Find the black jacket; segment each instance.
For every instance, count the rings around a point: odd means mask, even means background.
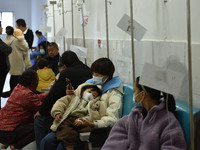
[[[40,108],[39,113],[42,115],[47,115],[51,111],[52,107],[57,100],[62,97],[66,95],[66,78],[70,79],[71,83],[75,90],[80,84],[81,84],[85,82],[86,80],[91,78],[92,76],[92,74],[89,67],[84,64],[80,61],[73,64],[73,65],[66,69],[61,72],[60,75],[59,79],[56,82],[52,88],[49,93],[44,100]]]
[[[8,72],[10,68],[8,56],[12,51],[12,48],[4,43],[0,38],[0,73],[4,72]]]
[[[34,36],[32,30],[30,30],[29,27],[25,35],[24,36],[26,41],[27,41],[29,48],[30,49],[32,49],[33,39],[34,41]]]
[[[55,76],[58,72],[58,65],[60,58],[59,52],[55,57],[52,58],[48,56],[48,55],[44,57],[44,58],[48,60],[49,64],[49,68],[51,68],[55,74]]]

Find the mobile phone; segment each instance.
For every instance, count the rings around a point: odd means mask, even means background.
[[[70,80],[67,78],[66,79],[66,85],[69,85],[70,87],[70,89],[72,89],[72,85]]]

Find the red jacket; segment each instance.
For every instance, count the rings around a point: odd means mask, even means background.
[[[7,131],[12,131],[17,127],[20,125],[22,125],[28,123],[33,122],[33,118],[34,114],[38,111],[41,104],[42,104],[42,100],[46,97],[47,93],[39,94],[35,94],[33,91],[26,87],[19,84],[14,88],[14,89],[5,106],[0,111],[0,130]]]

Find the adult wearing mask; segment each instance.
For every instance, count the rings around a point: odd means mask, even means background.
[[[89,126],[92,128],[112,127],[118,120],[121,116],[122,110],[123,90],[122,83],[119,77],[117,76],[113,76],[115,69],[115,68],[111,60],[107,58],[99,58],[101,59],[97,59],[93,64],[92,63],[91,70],[93,74],[93,78],[86,81],[88,83],[99,85],[102,87],[102,94],[100,100],[103,102],[105,109],[106,107],[105,116],[101,117],[101,119],[92,121],[88,121],[84,119],[81,119],[81,124],[85,126]],[[51,132],[42,140],[40,150],[53,150],[57,149],[58,150],[64,150],[61,145],[60,141],[57,141],[55,132]],[[68,95],[71,92],[67,91]]]
[[[182,128],[179,122],[176,118],[174,114],[176,109],[174,97],[171,95],[149,87],[139,84],[139,77],[137,77],[134,86],[134,90],[135,100],[137,105],[133,108],[131,113],[129,115],[125,116],[118,121],[114,126],[111,131],[107,140],[101,150],[149,150],[187,150],[186,142],[184,136]]]
[[[84,64],[80,61],[75,53],[71,51],[68,51],[64,52],[61,58],[61,63],[64,65],[65,69],[61,72],[59,77],[58,79],[52,87],[39,110],[35,115],[35,119],[34,123],[37,148],[39,149],[41,140],[42,140],[45,135],[50,131],[50,127],[53,123],[53,119],[50,114],[52,107],[57,100],[62,97],[66,95],[66,88],[67,84],[66,80],[69,79],[72,85],[75,89],[81,84],[85,82],[88,79],[92,77],[92,74],[89,67]]]
[[[5,43],[0,39],[0,65],[1,63],[0,68],[0,98],[1,98],[4,85],[7,74],[10,68],[10,66],[8,56],[12,51],[12,48]],[[0,24],[0,34],[2,34],[2,30],[3,30],[1,26],[1,21]],[[1,108],[1,99],[0,101],[0,110]]]

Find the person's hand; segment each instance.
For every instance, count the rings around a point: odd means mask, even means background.
[[[89,121],[82,118],[79,118],[75,120],[74,123],[75,126],[87,126],[94,127],[94,123]]]
[[[62,114],[57,114],[55,117],[54,121],[55,123],[59,123],[62,118]]]
[[[34,119],[35,118],[39,116],[41,116],[41,115],[38,110],[34,115]]]
[[[81,118],[77,118],[74,122],[74,125],[77,126],[83,126],[83,120],[82,122]]]
[[[69,83],[66,87],[66,95],[74,95],[74,88],[70,86],[70,85]]]

